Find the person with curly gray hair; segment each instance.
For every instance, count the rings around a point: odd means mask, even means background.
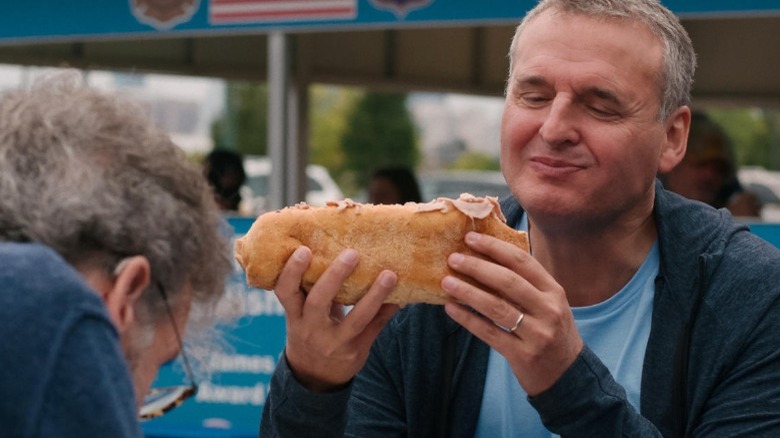
[[[232,266],[228,240],[222,228],[224,224],[209,187],[196,164],[188,162],[182,151],[149,120],[143,108],[130,100],[86,87],[79,72],[69,71],[42,78],[28,89],[9,90],[0,95],[0,319],[0,390],[4,396],[0,406],[0,429],[14,436],[139,436],[138,409],[150,416],[168,408],[158,397],[156,408],[141,407],[160,366],[176,357],[182,349],[181,334],[188,328],[210,327]],[[189,392],[176,394],[169,403]]]

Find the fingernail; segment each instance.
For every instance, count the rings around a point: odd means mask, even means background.
[[[453,277],[449,276],[445,276],[443,280],[442,281],[442,287],[445,291],[449,291],[454,290],[455,286],[456,286],[457,282]]]
[[[468,232],[465,237],[465,241],[468,243],[476,243],[480,238],[480,234],[472,231],[473,232]]]
[[[396,278],[395,274],[389,271],[385,271],[380,274],[380,279],[379,277],[380,284],[384,287],[392,287],[394,286],[396,282]]]
[[[357,262],[358,256],[358,252],[353,249],[346,249],[340,253],[339,258],[342,261],[348,264],[353,264]]]
[[[294,251],[293,255],[294,259],[298,261],[305,261],[307,257],[307,249],[304,247],[299,247]]]
[[[454,253],[450,255],[449,260],[450,264],[453,265],[458,265],[462,263],[464,259],[463,255],[459,253]]]

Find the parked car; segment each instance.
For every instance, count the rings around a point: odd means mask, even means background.
[[[256,216],[267,210],[266,206],[269,189],[269,182],[272,168],[270,158],[263,156],[247,156],[244,160],[244,166],[247,177],[246,184],[241,188],[242,202],[242,210],[247,214]],[[322,206],[328,201],[344,199],[343,193],[326,168],[320,165],[310,164],[306,168],[307,182],[307,189],[304,201],[313,206]]]
[[[463,193],[469,193],[475,196],[492,196],[501,198],[511,193],[500,171],[447,170],[422,173],[418,177],[423,200],[428,201],[440,197],[457,198]]]

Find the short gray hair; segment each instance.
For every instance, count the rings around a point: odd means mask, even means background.
[[[110,271],[124,257],[140,255],[149,259],[153,281],[141,302],[146,318],[156,321],[165,315],[157,284],[163,286],[173,302],[188,281],[192,287],[192,306],[215,308],[224,291],[225,282],[232,268],[228,236],[222,228],[223,221],[208,186],[197,165],[188,162],[182,150],[172,143],[169,136],[153,125],[143,108],[130,99],[97,91],[86,86],[79,72],[72,70],[45,76],[27,89],[9,90],[0,95],[0,241],[39,242],[52,248],[73,266],[96,263]]]
[[[513,70],[514,56],[519,36],[531,21],[546,10],[554,10],[559,12],[611,19],[622,19],[635,20],[646,25],[663,45],[663,68],[659,79],[660,93],[660,104],[659,119],[664,120],[676,109],[690,103],[693,81],[696,65],[696,56],[689,36],[676,16],[656,0],[541,0],[523,19],[515,32],[509,52],[510,68],[510,77]]]

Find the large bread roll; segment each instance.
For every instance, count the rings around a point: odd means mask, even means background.
[[[445,275],[457,275],[447,267],[447,257],[454,252],[473,254],[464,243],[464,235],[471,230],[494,236],[528,250],[529,244],[526,234],[508,227],[495,197],[479,198],[464,193],[458,200],[441,198],[428,203],[408,203],[404,205],[383,205],[361,204],[348,200],[330,203],[326,206],[317,208],[302,204],[263,214],[258,217],[246,235],[236,241],[235,254],[238,262],[245,269],[248,285],[270,290],[274,288],[281,270],[293,251],[301,245],[309,247],[313,254],[313,261],[304,275],[303,287],[307,292],[339,253],[346,248],[355,248],[360,254],[360,262],[335,299],[341,304],[354,304],[366,293],[382,269],[393,270],[398,276],[398,285],[386,302],[402,305],[417,303],[445,304],[450,297],[441,290],[440,282]]]

